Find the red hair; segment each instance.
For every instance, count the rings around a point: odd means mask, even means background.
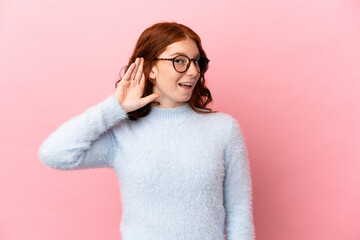
[[[153,25],[145,30],[139,37],[132,55],[129,60],[128,65],[125,66],[125,73],[129,66],[135,61],[137,57],[143,57],[144,59],[143,71],[145,76],[145,85],[142,98],[153,93],[154,81],[149,76],[153,61],[152,60],[158,57],[161,53],[165,51],[166,47],[171,44],[188,38],[195,41],[199,50],[201,56],[207,56],[201,45],[201,39],[193,30],[186,26],[175,22],[162,22]],[[206,107],[212,100],[211,94],[208,88],[206,87],[205,82],[204,71],[200,76],[195,86],[190,99],[189,104],[194,111],[205,114],[218,112]],[[151,107],[150,103],[132,112],[128,112],[129,120],[136,120],[149,114]],[[116,88],[122,77],[115,83],[115,88]]]

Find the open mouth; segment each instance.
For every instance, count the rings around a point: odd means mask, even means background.
[[[192,84],[188,83],[179,83],[178,85],[183,88],[188,90],[192,88]]]

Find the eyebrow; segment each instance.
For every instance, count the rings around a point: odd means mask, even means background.
[[[185,53],[181,52],[177,52],[172,54],[169,56],[178,55],[183,55],[187,56]],[[194,58],[201,56],[200,52],[199,54],[197,54]]]

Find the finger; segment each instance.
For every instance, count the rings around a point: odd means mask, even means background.
[[[143,71],[142,76],[139,82],[137,83],[140,85],[142,86],[140,87],[144,87],[145,81],[145,76]]]
[[[135,68],[132,73],[130,79],[133,80],[135,79],[135,76],[137,71],[139,67],[139,63],[140,59],[138,58],[136,58],[135,63]]]
[[[130,76],[134,69],[135,65],[136,64],[132,63],[127,70],[124,76],[123,75],[123,79],[127,81],[128,80],[130,79]]]
[[[140,58],[140,61],[139,66],[136,73],[135,80],[137,82],[139,82],[140,78],[141,80],[143,70],[144,60],[143,58]]]
[[[153,94],[147,96],[140,99],[140,105],[143,106],[144,106],[153,101],[157,98],[161,96],[158,94],[153,93]]]

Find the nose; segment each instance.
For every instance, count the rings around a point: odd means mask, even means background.
[[[190,61],[190,65],[188,70],[185,72],[189,75],[193,75],[194,76],[198,74],[198,72],[195,65],[194,61]]]

